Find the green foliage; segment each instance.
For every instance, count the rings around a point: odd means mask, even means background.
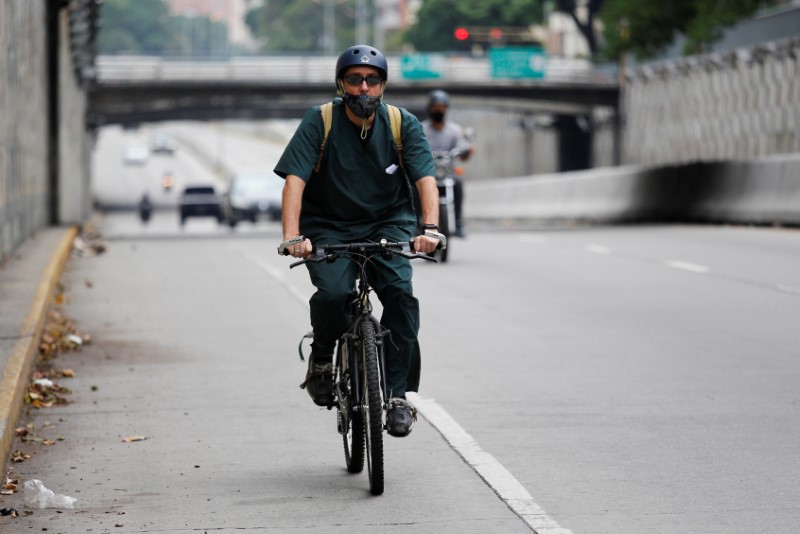
[[[101,16],[101,27],[98,38],[99,50],[100,54],[119,54],[123,53],[157,55],[188,55],[205,56],[218,55],[227,50],[227,30],[223,23],[213,22],[206,17],[195,17],[191,18],[171,16],[164,0],[105,0],[102,5]]]
[[[469,50],[474,43],[469,41],[457,41],[454,36],[454,30],[459,27],[496,26],[504,26],[525,27],[542,21],[542,0],[425,0],[417,16],[417,23],[406,32],[406,39],[417,51],[448,51]]]
[[[317,52],[324,49],[323,37],[324,29],[324,0],[270,0],[261,7],[249,11],[245,20],[253,35],[263,41],[262,50],[266,52],[282,51]],[[335,31],[334,50],[338,51],[352,44],[355,32],[354,27],[354,0],[333,0],[335,5],[334,12],[334,27]]]
[[[168,39],[166,28],[169,16],[167,7],[163,0],[106,0],[102,6],[101,17],[101,27],[98,38],[100,52],[105,54],[124,53],[153,53],[162,51]]]
[[[721,37],[723,29],[749,16],[759,8],[774,3],[761,0],[672,0],[668,2],[654,2],[650,0],[607,0],[601,12],[605,42],[604,55],[610,59],[614,59],[624,52],[632,52],[638,59],[651,57],[670,45],[679,33],[685,36],[684,54],[702,53]]]

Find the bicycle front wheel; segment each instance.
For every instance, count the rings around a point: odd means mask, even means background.
[[[378,363],[378,354],[374,324],[370,320],[365,320],[361,323],[359,331],[361,345],[362,367],[364,381],[362,405],[362,410],[365,434],[366,455],[370,484],[370,490],[373,495],[381,495],[384,490],[383,439],[383,410]]]
[[[343,439],[343,445],[347,470],[351,473],[359,473],[363,470],[364,462],[364,430],[363,415],[356,405],[354,381],[357,379],[350,359],[353,354],[351,342],[342,340],[339,346],[337,375],[338,395],[338,427]]]

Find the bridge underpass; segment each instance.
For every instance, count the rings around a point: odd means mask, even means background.
[[[536,117],[546,117],[547,128],[555,132],[557,143],[546,156],[539,151],[539,157],[556,161],[549,170],[558,171],[591,168],[593,160],[593,118],[599,109],[609,118],[612,142],[610,152],[606,159],[611,164],[619,164],[621,152],[621,127],[618,86],[614,83],[581,81],[447,80],[412,82],[404,80],[396,81],[390,76],[386,100],[424,118],[427,95],[432,89],[444,89],[452,95],[452,110],[483,112],[483,117],[475,119],[486,124],[471,124],[479,133],[477,140],[478,154],[496,152],[496,148],[486,144],[497,130],[508,130],[511,123],[518,131],[514,144],[519,146],[514,156],[522,163],[504,175],[534,174],[532,158]],[[335,96],[333,81],[324,81],[321,74],[310,80],[297,77],[292,81],[291,71],[283,79],[222,77],[217,74],[203,76],[203,64],[198,64],[197,76],[188,80],[186,76],[170,78],[153,72],[147,79],[133,69],[128,78],[118,75],[104,78],[102,68],[92,89],[87,121],[92,128],[113,124],[131,124],[179,120],[214,120],[237,119],[254,120],[300,118],[309,107],[329,100]],[[491,166],[487,163],[481,173],[484,177]],[[497,116],[487,119],[486,112]],[[513,144],[504,139],[503,145]]]

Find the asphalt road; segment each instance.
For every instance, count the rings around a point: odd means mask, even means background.
[[[71,259],[64,274],[65,314],[94,341],[57,362],[77,375],[61,382],[72,390],[69,405],[31,412],[26,418],[40,438],[64,438],[50,447],[34,442],[17,444],[32,457],[12,467],[24,479],[38,478],[54,491],[79,498],[74,510],[40,510],[20,519],[0,518],[2,532],[280,532],[561,533],[795,533],[800,522],[800,334],[796,325],[800,304],[800,231],[704,226],[550,227],[472,227],[468,239],[454,241],[448,265],[417,264],[414,285],[422,306],[423,377],[419,401],[424,416],[408,439],[386,439],[386,494],[370,497],[366,475],[347,475],[333,413],[315,407],[298,386],[305,372],[297,356],[297,342],[308,329],[307,299],[312,290],[303,269],[288,270],[289,260],[274,253],[281,234],[276,223],[241,225],[235,232],[201,218],[180,229],[176,213],[161,211],[145,227],[130,213],[112,213],[96,221],[110,247],[104,255]],[[20,493],[2,501],[23,508]],[[138,435],[148,439],[124,444],[123,438]]]
[[[800,233],[785,230],[670,226],[652,227],[474,231],[467,240],[455,241],[448,265],[417,265],[415,288],[422,302],[424,367],[421,397],[441,408],[527,491],[532,502],[564,533],[671,532],[793,532],[800,519],[798,470],[800,335],[795,325],[800,303]],[[145,230],[131,214],[114,214],[98,223],[110,245],[104,256],[71,259],[64,277],[67,299],[64,312],[95,341],[63,362],[75,370],[70,405],[31,413],[35,429],[65,437],[52,448],[26,444],[34,457],[14,467],[25,478],[39,478],[55,491],[79,498],[77,510],[59,513],[49,510],[2,524],[15,530],[165,532],[216,530],[372,532],[530,532],[532,523],[517,516],[490,475],[486,483],[459,454],[425,418],[407,440],[387,440],[387,490],[380,499],[368,496],[366,475],[347,475],[333,414],[313,406],[299,385],[304,371],[295,349],[308,324],[305,300],[311,291],[306,274],[275,254],[279,228],[267,223],[246,234],[223,232],[211,224],[188,233]],[[130,435],[145,435],[144,442],[122,443]]]

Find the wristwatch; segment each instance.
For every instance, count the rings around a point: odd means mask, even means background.
[[[435,224],[431,223],[427,223],[423,225],[423,227],[426,231],[427,230],[429,229],[438,231],[438,226]]]

